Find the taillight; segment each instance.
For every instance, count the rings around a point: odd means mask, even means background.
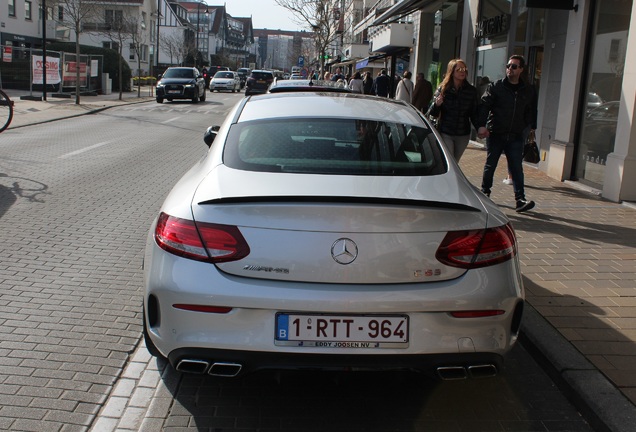
[[[441,262],[449,266],[468,269],[484,267],[507,261],[516,255],[517,251],[516,239],[513,228],[509,223],[503,226],[481,230],[454,231],[447,234],[436,252],[436,258]]]
[[[240,260],[249,254],[250,250],[244,238],[236,226],[206,223],[196,223],[190,220],[173,217],[162,212],[159,217],[155,231],[155,240],[160,247],[169,252],[186,258],[214,263]]]

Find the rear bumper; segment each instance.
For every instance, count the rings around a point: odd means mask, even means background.
[[[227,376],[234,376],[266,369],[360,370],[414,370],[446,379],[475,378],[493,376],[503,369],[504,357],[494,353],[465,353],[437,355],[351,355],[282,353],[190,348],[182,348],[169,353],[168,360],[174,368],[183,372]]]

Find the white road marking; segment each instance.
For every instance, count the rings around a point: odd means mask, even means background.
[[[98,143],[88,147],[75,151],[60,156],[58,157],[62,159],[77,155],[100,147],[112,142],[113,141],[108,141],[104,142]]]

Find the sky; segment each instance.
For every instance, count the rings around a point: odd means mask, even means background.
[[[227,13],[235,17],[252,17],[252,22],[253,28],[258,29],[285,30],[296,31],[303,30],[303,28],[291,20],[292,14],[287,10],[277,5],[274,0],[227,0],[223,1],[215,0],[206,0],[209,5],[216,5],[225,4]]]

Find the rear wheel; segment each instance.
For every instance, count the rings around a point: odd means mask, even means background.
[[[199,100],[198,91],[197,92],[193,97],[192,99],[192,103],[198,103]]]
[[[4,93],[5,92],[0,91],[0,132],[1,132],[7,129],[12,120],[13,114],[13,101],[10,100],[9,96]]]
[[[157,103],[162,104],[164,100],[162,99],[164,98],[158,97],[156,99]]]
[[[201,96],[200,97],[200,101],[203,102],[206,100],[206,93],[205,88]]]

